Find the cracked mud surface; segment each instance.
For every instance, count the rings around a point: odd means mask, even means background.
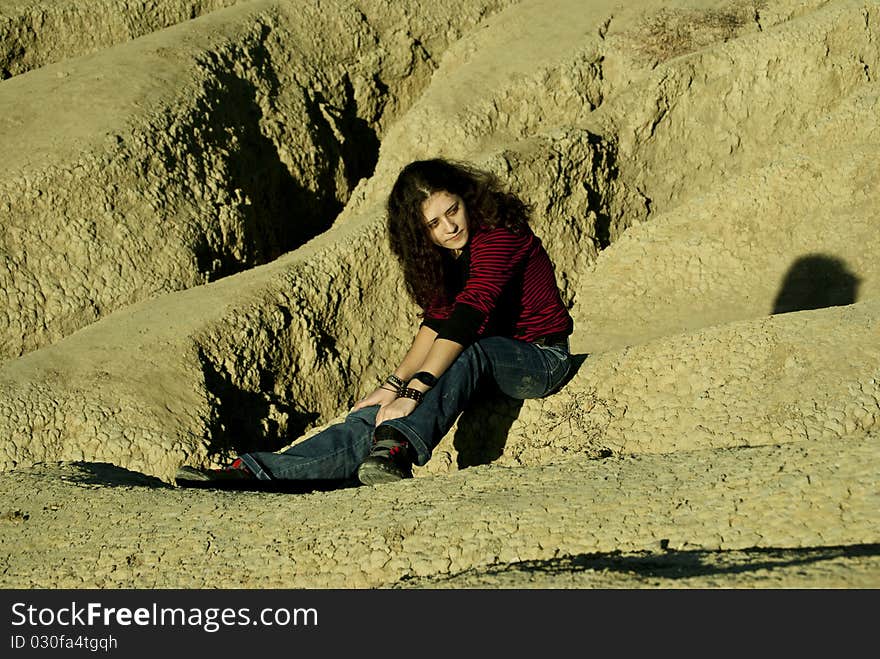
[[[608,0],[437,2],[326,1],[321,11],[295,0],[166,1],[148,18],[127,1],[0,0],[0,318],[0,582],[6,588],[880,588],[880,305],[880,182],[875,164],[880,150],[880,12],[873,2],[797,0],[616,3]],[[381,204],[402,163],[438,154],[470,160],[497,173],[534,206],[534,229],[547,245],[576,325],[571,345],[579,366],[559,394],[522,404],[488,395],[469,408],[414,479],[398,485],[321,490],[229,491],[175,488],[171,479],[179,464],[210,466],[243,449],[279,449],[322,429],[395,366],[418,322],[387,249]]]

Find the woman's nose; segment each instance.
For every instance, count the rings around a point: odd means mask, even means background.
[[[448,218],[444,218],[441,225],[443,229],[446,233],[455,233],[458,227],[453,221]]]

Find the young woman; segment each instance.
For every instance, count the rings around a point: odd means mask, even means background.
[[[356,403],[344,421],[334,425],[281,453],[255,452],[241,455],[230,468],[216,471],[181,467],[177,483],[257,479],[311,481],[344,480],[355,476],[361,484],[372,485],[411,477],[413,464],[424,465],[478,388],[490,380],[507,396],[519,399],[543,397],[558,389],[571,367],[568,339],[573,322],[561,299],[550,257],[528,224],[528,207],[516,196],[503,190],[494,176],[462,163],[434,159],[414,162],[402,169],[387,202],[389,243],[402,268],[407,291],[423,311],[422,322],[405,357],[382,385]]]

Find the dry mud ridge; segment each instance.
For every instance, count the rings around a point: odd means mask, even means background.
[[[3,587],[494,588],[880,587],[880,85],[880,5],[874,1],[829,0],[621,2],[594,0],[283,1],[0,0],[0,534],[0,583]],[[385,243],[383,205],[390,184],[406,161],[437,155],[468,159],[496,172],[534,206],[534,226],[551,253],[576,325],[572,346],[579,367],[557,395],[520,404],[488,396],[465,412],[416,479],[393,485],[307,492],[183,490],[172,485],[179,464],[215,465],[237,451],[279,449],[326,426],[395,366],[418,322]]]

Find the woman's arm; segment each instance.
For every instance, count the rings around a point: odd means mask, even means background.
[[[420,371],[425,371],[438,378],[447,370],[464,349],[463,345],[457,342],[451,340],[440,338],[436,338],[433,342],[430,348],[421,364],[418,368],[411,376]],[[426,392],[430,387],[418,380],[411,380],[409,386],[422,392]]]
[[[435,330],[423,325],[421,326],[414,339],[412,345],[398,368],[394,372],[395,376],[406,382],[418,371],[425,370],[424,365],[425,360],[432,350],[437,334]]]
[[[434,343],[437,333],[426,326],[422,326],[417,333],[411,346],[398,367],[392,373],[403,382],[408,382],[413,375],[420,370],[424,370],[422,366]],[[351,411],[355,411],[367,406],[378,405],[383,408],[395,400],[397,396],[391,385],[384,383],[362,399],[356,402]]]
[[[461,344],[451,340],[435,338],[417,369],[407,373],[409,378],[419,371],[426,371],[438,378],[443,374],[461,353],[465,347]],[[409,415],[416,407],[418,403],[413,399],[401,397],[381,407],[376,418],[376,425],[388,420]],[[429,390],[429,386],[418,380],[411,380],[407,386],[423,393]],[[436,333],[431,331],[436,338]]]

